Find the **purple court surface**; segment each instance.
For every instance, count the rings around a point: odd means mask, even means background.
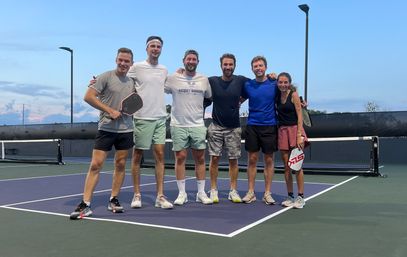
[[[71,221],[75,222],[92,222],[89,220],[100,220],[155,227],[229,237],[236,235],[262,222],[290,209],[280,206],[281,202],[285,200],[286,194],[285,181],[273,181],[272,188],[273,198],[277,201],[277,205],[266,205],[261,201],[264,190],[264,182],[260,180],[256,182],[257,201],[251,204],[233,203],[227,200],[229,185],[229,179],[218,179],[220,203],[211,205],[205,205],[195,202],[196,186],[196,178],[188,177],[186,183],[189,201],[183,206],[176,206],[171,210],[158,209],[154,207],[156,189],[154,176],[146,175],[141,176],[142,201],[143,207],[139,209],[131,209],[130,204],[133,194],[130,175],[127,174],[119,199],[125,209],[125,213],[112,213],[107,210],[107,205],[110,193],[112,173],[101,173],[99,183],[95,191],[92,203],[93,216],[87,221]],[[57,215],[69,216],[81,199],[84,181],[86,174],[75,174],[71,175],[51,176],[45,177],[18,179],[0,180],[0,207]],[[336,186],[332,184],[314,183],[305,183],[305,190],[306,199]],[[175,177],[171,176],[165,176],[165,193],[170,201],[174,201],[178,193]],[[247,180],[243,179],[238,181],[239,191],[243,197],[247,189]],[[207,189],[210,182],[207,180]]]

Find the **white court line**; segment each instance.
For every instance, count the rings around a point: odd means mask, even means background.
[[[252,223],[233,232],[228,234],[224,234],[204,231],[167,226],[151,224],[119,220],[87,217],[83,219],[93,220],[98,221],[103,221],[119,223],[144,226],[147,227],[161,228],[179,231],[210,235],[229,238],[233,237],[266,221],[293,208],[294,207],[288,207],[279,211],[267,216]],[[65,214],[51,212],[32,210],[20,208],[12,207],[14,205],[36,202],[40,201],[44,201],[56,199],[70,197],[69,195],[64,197],[51,198],[40,200],[36,200],[27,202],[5,205],[0,207],[1,208],[9,209],[28,212],[35,213],[45,214],[58,216],[69,217],[69,215]],[[358,177],[358,175],[347,180],[335,185],[312,196],[305,199],[307,201],[323,193],[333,189]],[[145,186],[154,184],[156,183],[147,183],[139,186]],[[109,191],[109,190],[102,190],[96,192]],[[194,177],[191,177],[186,180],[194,179]],[[163,182],[174,182],[174,180]]]
[[[69,174],[53,175],[40,176],[34,177],[15,178],[7,179],[0,179],[0,182],[8,181],[12,181],[29,180],[40,179],[49,178],[53,178],[71,176],[86,175],[87,173],[87,172],[85,173],[73,173]],[[107,174],[112,172],[114,171],[101,171],[100,173]]]
[[[307,201],[318,196],[331,190],[342,185],[355,179],[359,177],[360,176],[356,176],[352,177],[344,181],[339,183],[340,184],[336,184],[331,187],[324,190],[316,194],[306,198],[305,201]]]
[[[100,221],[102,221],[120,223],[150,227],[167,229],[194,233],[211,235],[223,237],[231,237],[225,234],[216,233],[203,231],[190,229],[180,228],[168,226],[151,224],[135,222],[120,220],[111,219],[97,218],[90,217],[86,217],[82,219]],[[70,215],[58,213],[50,212],[43,211],[31,210],[20,208],[4,206],[0,206],[0,208],[15,210],[33,213],[37,213],[51,215],[58,216],[69,217]]]
[[[56,175],[50,175],[31,177],[16,178],[4,179],[0,179],[0,182],[7,181],[12,181],[27,180],[36,179],[51,178],[56,177],[54,178],[60,177],[71,176],[84,175],[85,175],[89,172],[81,172],[79,173],[75,173]],[[113,170],[109,170],[107,171],[102,171],[99,173],[104,174],[111,174],[115,171]],[[156,176],[153,174],[141,174],[144,176]],[[130,169],[126,169],[125,172],[130,171]],[[168,176],[176,176],[174,175],[165,175]],[[38,168],[38,164],[33,166],[37,166]],[[145,169],[146,168],[142,168],[141,170]],[[19,167],[21,167],[20,165]]]
[[[49,166],[45,164],[40,165],[42,164],[31,164],[29,165],[20,165],[4,166],[0,166],[0,169],[9,168],[7,169],[12,168],[19,168],[34,167],[40,167]]]
[[[128,224],[144,226],[148,227],[161,228],[180,231],[196,233],[230,238],[235,236],[278,215],[287,211],[293,207],[288,207],[265,217],[237,230],[229,234],[225,234],[189,229],[159,225],[127,221],[111,219],[96,218],[88,217],[84,219],[100,221],[105,221]],[[13,207],[12,206],[53,200],[79,196],[83,194],[81,193],[79,194],[75,194],[63,196],[41,199],[23,202],[4,205],[0,207],[1,208],[10,209],[28,212],[35,213],[45,214],[58,216],[69,217],[69,215],[65,214],[35,210]],[[358,177],[359,176],[355,176],[338,184],[318,183],[323,184],[333,185],[333,186],[314,195],[305,199],[307,201],[313,198],[333,189]],[[95,194],[104,192],[111,191],[111,189],[106,189],[104,190],[99,190],[94,192]],[[154,185],[157,183],[153,182],[140,185],[141,186],[145,186]],[[176,182],[176,180],[164,181],[166,183]],[[152,174],[141,174],[144,176],[155,176]],[[194,177],[187,177],[186,180],[196,179]],[[128,186],[126,187],[122,187],[122,189],[126,189],[134,186]],[[230,178],[218,178],[227,180]],[[285,183],[284,181],[273,181],[278,182]],[[53,177],[51,176],[44,176],[44,178],[49,177]],[[66,175],[56,175],[59,176],[68,176]],[[72,175],[80,175],[78,174],[69,174]],[[102,173],[108,173],[107,171]],[[173,176],[172,174],[167,176]],[[312,182],[310,183],[319,184]],[[84,173],[79,174],[83,175]]]
[[[227,235],[230,237],[232,237],[245,231],[274,217],[280,214],[293,208],[294,207],[287,207],[277,212],[263,218],[259,220],[233,232]],[[331,190],[352,180],[358,177],[359,176],[355,176],[342,182],[338,184],[336,184],[316,194],[306,198],[303,200],[307,201],[313,198]]]
[[[54,200],[67,198],[79,196],[84,194],[82,193],[77,193],[79,194],[74,194],[61,196],[48,198],[33,200],[15,203],[3,205],[1,206],[0,207],[8,207],[18,205],[33,203],[40,202],[49,201]],[[106,192],[111,191],[111,188],[107,189],[106,189],[95,191],[94,194]],[[154,182],[151,183],[141,184],[140,187],[148,186],[157,184]],[[134,186],[132,185],[130,186],[126,186],[121,188],[121,190],[124,189],[131,188]],[[164,183],[167,183],[176,182],[176,180],[171,180],[167,181],[164,181]],[[189,180],[194,178],[196,177],[189,177],[191,178],[187,178],[184,180]]]

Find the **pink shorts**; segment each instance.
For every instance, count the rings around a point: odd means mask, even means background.
[[[278,132],[278,149],[281,150],[290,150],[296,147],[297,145],[297,125],[292,125],[294,126],[283,126],[279,127]],[[304,138],[304,145],[307,146],[308,144],[308,139],[304,130],[303,128],[302,131],[302,135]]]

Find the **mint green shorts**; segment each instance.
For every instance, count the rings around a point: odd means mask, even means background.
[[[207,130],[205,126],[199,127],[175,127],[171,126],[171,137],[173,144],[172,151],[180,151],[184,149],[190,148],[194,149],[201,150],[206,148],[206,141],[205,143],[206,135],[206,130]]]
[[[149,150],[152,144],[165,144],[166,134],[166,118],[162,118],[158,120],[151,120],[135,119],[133,120],[134,124],[134,134],[133,132],[135,146],[134,144],[134,149]]]

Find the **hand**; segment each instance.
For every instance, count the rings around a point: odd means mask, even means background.
[[[300,97],[301,107],[303,108],[307,108],[308,104],[305,100],[304,101],[301,95]]]
[[[271,80],[276,80],[277,78],[277,74],[273,72],[267,75],[267,77]]]
[[[108,113],[110,118],[113,120],[115,120],[121,117],[122,113],[121,115],[121,112],[117,111],[118,110],[110,109],[112,110],[108,112],[110,113]]]
[[[176,71],[176,73],[180,74],[184,74],[182,73],[186,70],[183,68],[178,68]]]
[[[304,137],[301,135],[297,135],[297,148],[301,149],[302,151],[304,148]]]
[[[89,85],[90,86],[95,84],[97,80],[97,77],[95,76],[92,77],[94,78],[90,80]]]

